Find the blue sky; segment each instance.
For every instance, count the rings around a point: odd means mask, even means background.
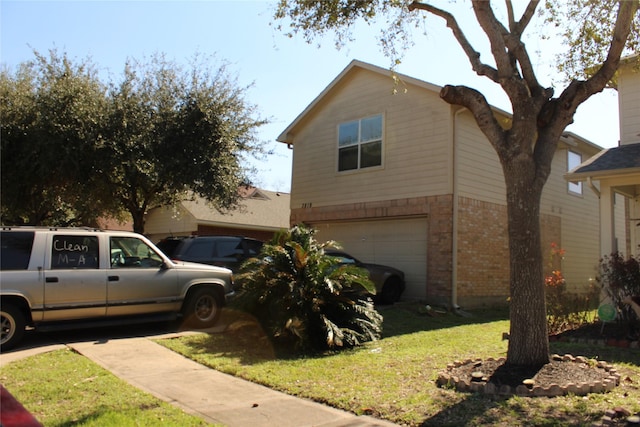
[[[33,49],[43,53],[55,48],[79,60],[89,57],[102,71],[106,79],[119,77],[127,59],[142,59],[156,53],[165,53],[168,58],[184,64],[196,53],[211,55],[229,63],[231,73],[237,76],[239,86],[252,85],[247,94],[247,101],[257,106],[262,117],[270,119],[271,123],[259,129],[259,136],[274,153],[265,160],[251,162],[258,171],[254,183],[265,189],[288,192],[290,188],[292,152],[275,139],[353,58],[384,67],[391,63],[382,53],[375,39],[376,31],[363,25],[354,30],[355,41],[337,51],[331,37],[320,40],[321,45],[305,43],[301,36],[289,38],[271,26],[274,1],[203,1],[62,1],[0,0],[0,63],[10,67],[33,58]],[[494,85],[474,75],[461,51],[446,28],[437,20],[430,20],[428,37],[418,32],[415,37],[416,42],[396,71],[435,84],[465,84],[480,89],[495,106],[511,111],[506,99]],[[605,148],[617,145],[619,137],[617,95],[609,90],[593,97],[578,110],[574,123],[569,130]],[[527,45],[532,52],[539,52],[536,58],[538,73],[544,85],[559,80],[551,67],[554,48],[534,33]],[[481,40],[481,34],[469,28],[472,40]],[[560,85],[555,88],[558,94],[562,89]]]

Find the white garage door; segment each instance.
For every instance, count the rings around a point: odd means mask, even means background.
[[[427,254],[427,217],[408,219],[392,219],[386,220],[312,224],[318,230],[316,237],[319,242],[334,240],[340,243],[347,252],[364,262],[381,264],[395,267],[404,272],[407,286],[402,298],[425,298],[426,294]]]

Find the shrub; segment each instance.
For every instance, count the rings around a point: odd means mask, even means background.
[[[622,301],[627,297],[634,296],[640,296],[640,259],[630,256],[626,259],[619,251],[608,256],[604,256],[600,261],[598,281],[606,295],[609,296],[618,313],[618,320],[630,322],[637,319],[631,308]]]
[[[551,243],[551,248],[548,267],[550,271],[545,277],[545,288],[548,330],[549,334],[557,334],[570,329],[575,329],[592,321],[591,310],[597,306],[599,290],[592,283],[586,293],[571,293],[567,292],[567,285],[559,265],[564,257],[565,253],[564,249],[559,248],[555,243]]]
[[[282,350],[313,351],[351,347],[380,338],[382,330],[382,317],[376,310],[370,297],[375,291],[375,286],[369,279],[366,270],[354,266],[338,265],[338,259],[324,255],[324,248],[329,246],[336,247],[336,242],[319,243],[314,239],[315,230],[299,226],[279,233],[269,243],[265,244],[259,257],[248,260],[243,266],[237,279],[239,288],[235,303],[237,307],[255,316],[277,348]]]

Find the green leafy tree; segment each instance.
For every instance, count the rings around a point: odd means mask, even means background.
[[[0,73],[0,89],[2,193],[1,198],[3,224],[56,225],[71,225],[92,223],[99,214],[112,208],[110,201],[94,196],[102,193],[92,184],[95,147],[104,123],[107,104],[105,95],[106,89],[97,78],[94,65],[88,59],[75,64],[65,55],[53,50],[46,56],[35,52],[35,59],[21,65],[14,74],[5,67]]]
[[[540,202],[543,187],[549,177],[552,160],[562,133],[572,121],[577,108],[592,95],[603,90],[614,76],[623,54],[637,52],[639,44],[638,1],[588,0],[543,3],[533,0],[527,3],[518,19],[512,1],[506,0],[506,8],[500,11],[488,0],[473,0],[470,7],[454,14],[448,11],[451,3],[395,0],[280,0],[274,15],[276,19],[290,26],[289,36],[300,31],[309,42],[319,35],[334,32],[338,46],[346,44],[352,36],[352,28],[360,20],[372,25],[379,18],[386,18],[386,24],[379,41],[385,52],[398,62],[403,48],[411,44],[411,32],[427,16],[442,17],[467,57],[474,72],[498,85],[509,98],[513,111],[511,122],[505,124],[497,119],[484,95],[472,87],[447,85],[439,93],[445,102],[467,108],[474,116],[478,126],[494,148],[501,162],[506,186],[510,259],[510,337],[507,358],[508,364],[538,366],[550,361],[545,306],[543,261],[540,232]],[[528,52],[523,37],[531,22],[539,15],[548,21],[547,29],[566,28],[567,55],[563,55],[562,69],[568,73],[569,83],[557,96],[554,88],[542,86],[536,75],[537,69]],[[489,44],[490,59],[486,62],[474,45],[480,40],[467,38],[460,22],[465,13],[473,13]]]
[[[369,295],[375,292],[375,285],[369,280],[367,271],[351,265],[339,265],[337,259],[323,254],[326,246],[336,247],[336,242],[319,243],[314,239],[315,230],[299,226],[279,233],[264,247],[259,257],[246,261],[237,280],[240,287],[235,303],[242,309],[254,315],[277,346],[287,350],[318,351],[351,347],[380,338],[382,327],[382,317],[375,309]]]
[[[249,181],[250,170],[244,166],[244,159],[264,155],[263,145],[256,136],[256,129],[267,122],[257,117],[257,109],[245,100],[247,87],[240,87],[225,65],[214,69],[203,57],[195,56],[188,71],[158,54],[146,62],[128,61],[119,83],[103,84],[98,78],[95,66],[87,59],[76,64],[64,54],[51,51],[48,57],[35,53],[36,60],[21,65],[15,75],[4,69],[0,75],[0,88],[2,123],[2,220],[4,224],[56,225],[92,225],[99,216],[120,216],[127,212],[132,218],[135,231],[144,233],[144,215],[149,207],[174,204],[180,200],[201,196],[220,209],[233,209],[238,202],[238,186]]]
[[[147,62],[127,62],[121,82],[110,87],[109,125],[104,134],[104,143],[99,151],[105,160],[100,176],[104,185],[112,189],[112,195],[132,217],[135,231],[144,232],[144,214],[148,208],[160,205],[172,205],[182,199],[199,195],[221,209],[234,208],[238,199],[238,187],[249,180],[242,166],[243,156],[263,154],[262,146],[254,134],[257,128],[267,122],[256,117],[256,108],[245,100],[246,87],[239,87],[224,65],[212,73],[208,64],[195,57],[190,70],[186,71],[161,55],[155,55]]]

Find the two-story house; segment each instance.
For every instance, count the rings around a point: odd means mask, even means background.
[[[600,199],[600,244],[601,254],[608,255],[614,252],[620,252],[626,255],[640,256],[640,70],[640,55],[636,54],[623,60],[616,76],[616,87],[618,91],[620,138],[619,146],[601,152],[574,169],[567,175],[567,179],[577,182],[585,182]],[[628,207],[626,218],[615,214],[621,198],[626,202]],[[627,232],[624,240],[619,240],[620,232],[615,231],[626,228]]]
[[[293,150],[291,202],[291,224],[304,223],[317,229],[318,240],[338,240],[346,250],[362,260],[393,266],[405,271],[407,284],[403,298],[468,307],[493,304],[506,304],[509,292],[507,217],[504,179],[497,155],[466,109],[446,103],[439,98],[440,87],[403,75],[392,76],[390,70],[353,60],[278,137],[278,141],[288,144]],[[575,134],[567,133],[560,142],[542,200],[541,217],[545,249],[555,242],[566,250],[563,272],[571,289],[584,289],[595,275],[600,253],[598,247],[599,212],[597,195],[580,183],[567,182],[563,177],[567,172],[602,149]],[[495,109],[495,115],[508,120],[509,113]]]

